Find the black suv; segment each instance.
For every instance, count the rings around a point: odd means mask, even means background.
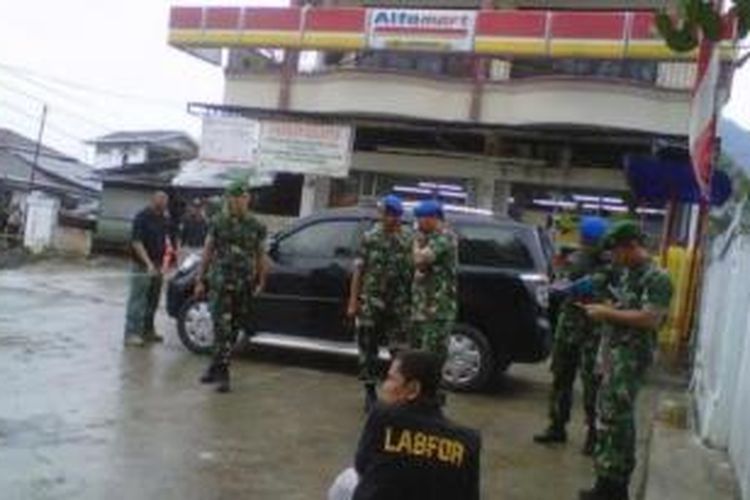
[[[514,362],[540,362],[548,356],[550,345],[550,330],[547,315],[549,262],[542,238],[534,227],[477,213],[447,211],[446,217],[451,227],[459,236],[459,314],[449,348],[449,358],[444,371],[445,382],[456,390],[477,390]],[[265,291],[258,299],[254,324],[248,326],[254,343],[346,354],[357,354],[352,332],[345,319],[349,282],[355,251],[362,235],[378,218],[375,208],[353,208],[324,211],[297,221],[290,227],[271,238],[268,251],[272,264]],[[197,257],[185,261],[168,285],[167,312],[177,320],[180,338],[189,350],[205,354],[212,348],[213,330],[207,303],[191,298],[198,261]],[[403,223],[410,224],[414,221],[407,217]]]

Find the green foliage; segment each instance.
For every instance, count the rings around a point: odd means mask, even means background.
[[[715,42],[720,41],[722,32],[722,16],[715,10],[712,0],[680,0],[678,17],[674,19],[666,10],[657,14],[656,21],[657,29],[668,45],[673,51],[681,53],[692,51],[698,47],[702,35]],[[736,0],[733,14],[737,16],[740,39],[746,35],[750,26],[750,0]]]

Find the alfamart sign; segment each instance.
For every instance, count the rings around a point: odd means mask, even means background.
[[[477,11],[467,10],[424,10],[402,9],[370,9],[368,24],[368,45],[374,49],[411,49],[416,50],[473,52]]]

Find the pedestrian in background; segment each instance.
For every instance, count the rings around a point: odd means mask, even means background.
[[[668,275],[655,264],[644,243],[645,237],[637,224],[631,221],[621,221],[611,228],[605,240],[612,250],[613,262],[622,271],[613,292],[616,298],[616,304],[589,304],[583,306],[591,320],[603,323],[598,368],[602,377],[597,400],[597,440],[594,455],[596,482],[592,489],[580,493],[581,500],[626,500],[628,496],[628,484],[636,463],[635,450],[636,433],[635,420],[635,407],[639,391],[643,384],[646,372],[652,361],[658,330],[666,318],[672,294],[672,286]]]
[[[376,385],[380,378],[378,371],[378,361],[379,347],[385,345],[393,353],[407,344],[406,334],[410,315],[412,270],[411,261],[412,233],[402,223],[403,208],[401,200],[395,196],[391,195],[382,199],[379,206],[381,220],[364,235],[357,256],[351,282],[347,316],[355,320],[357,341],[359,352],[360,376],[365,388],[365,411],[368,411],[377,398]]]
[[[204,245],[208,230],[208,224],[203,209],[203,202],[199,199],[195,199],[188,205],[186,213],[180,222],[179,231],[179,249],[178,253],[180,262],[189,254],[200,251]]]
[[[195,287],[195,297],[202,298],[206,292],[206,277],[208,277],[208,295],[215,336],[215,347],[211,362],[201,379],[202,384],[216,383],[218,392],[230,392],[230,376],[229,371],[231,356],[240,331],[251,329],[254,298],[264,289],[268,264],[263,247],[267,229],[249,211],[250,195],[247,183],[235,180],[226,190],[226,207],[211,220]]]
[[[432,353],[421,351],[400,351],[392,362],[380,394],[380,401],[370,413],[361,435],[355,458],[355,466],[341,474],[329,491],[329,500],[467,500],[478,500],[480,496],[480,465],[481,437],[477,431],[455,424],[443,416],[439,393],[442,359]]]
[[[458,240],[455,234],[445,226],[442,205],[433,199],[419,203],[414,212],[418,222],[418,231],[414,239],[412,250],[414,270],[412,289],[412,323],[410,343],[412,347],[429,351],[435,354],[445,361],[447,359],[449,338],[457,315],[457,288]]]
[[[131,346],[142,346],[147,342],[160,342],[164,339],[155,332],[154,320],[160,299],[162,283],[162,266],[169,234],[169,222],[167,216],[168,197],[166,193],[159,191],[152,196],[151,203],[137,214],[132,224],[131,242],[132,260],[129,300],[128,298],[125,327],[125,344]]]
[[[566,426],[570,418],[576,374],[580,374],[583,390],[583,401],[587,430],[583,453],[590,456],[593,452],[596,435],[596,396],[599,380],[595,368],[600,336],[593,323],[579,303],[584,301],[603,302],[609,299],[607,286],[610,279],[610,265],[603,256],[602,240],[607,228],[607,222],[599,217],[583,217],[579,228],[581,248],[570,256],[561,271],[560,281],[565,286],[562,292],[565,296],[561,305],[555,331],[551,368],[553,375],[553,382],[549,405],[549,426],[545,432],[534,437],[534,441],[542,444],[567,442]]]

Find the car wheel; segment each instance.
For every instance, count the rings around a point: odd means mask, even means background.
[[[179,336],[184,345],[191,351],[197,354],[207,354],[212,352],[214,344],[214,329],[209,307],[207,301],[201,300],[189,299],[184,305],[179,314],[177,322]]]
[[[492,350],[489,343],[483,334],[473,327],[459,324],[455,326],[449,342],[448,357],[443,369],[443,380],[449,388],[458,391],[476,391],[485,386],[494,372],[494,366],[495,362]]]

